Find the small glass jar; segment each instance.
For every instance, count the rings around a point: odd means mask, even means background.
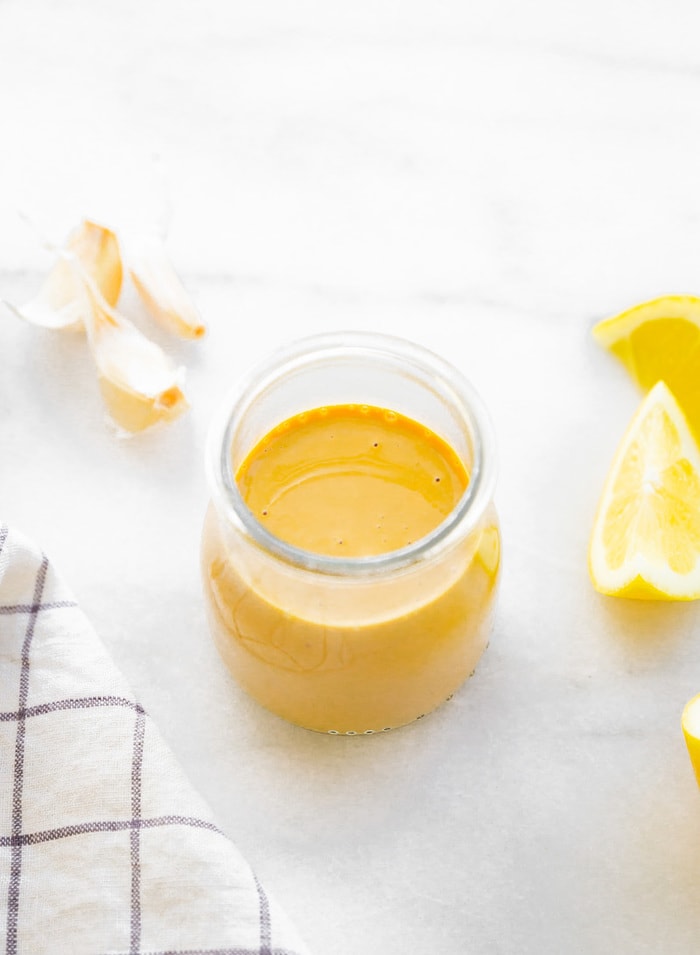
[[[500,531],[492,500],[496,473],[494,439],[488,416],[475,390],[451,365],[419,346],[397,338],[363,333],[338,333],[311,337],[291,344],[254,371],[229,399],[211,428],[208,455],[211,498],[202,537],[202,569],[209,623],[219,651],[237,682],[262,705],[291,722],[316,731],[348,735],[373,734],[417,720],[449,698],[473,671],[488,641],[500,567]],[[279,422],[313,409],[338,404],[366,404],[394,410],[425,425],[449,443],[463,461],[470,482],[452,512],[428,535],[401,549],[367,557],[324,556],[292,546],[270,533],[245,505],[234,476],[253,447]]]

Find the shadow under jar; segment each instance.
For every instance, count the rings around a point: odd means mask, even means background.
[[[495,479],[495,446],[489,419],[476,392],[453,367],[429,351],[401,339],[362,333],[341,333],[311,337],[289,345],[252,373],[225,405],[210,432],[208,458],[211,501],[204,524],[201,555],[208,619],[218,650],[238,683],[259,703],[289,721],[319,732],[354,735],[382,732],[419,719],[449,698],[473,671],[488,642],[500,567],[500,531],[492,499]],[[244,500],[240,477],[251,451],[274,430],[342,406],[364,413],[387,409],[387,415],[410,419],[448,445],[463,467],[466,487],[449,511],[425,536],[397,548],[364,556],[345,556],[306,550],[277,536]],[[340,507],[353,508],[351,495]]]

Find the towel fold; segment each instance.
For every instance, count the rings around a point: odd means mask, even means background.
[[[291,924],[270,899],[239,852],[214,823],[207,805],[192,789],[154,725],[130,691],[86,619],[47,559],[19,534],[0,525],[0,940],[7,955],[266,955],[309,955]]]

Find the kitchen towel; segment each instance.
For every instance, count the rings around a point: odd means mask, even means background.
[[[234,845],[217,827],[202,799],[194,792],[149,717],[134,698],[92,628],[46,557],[18,533],[0,524],[0,950],[9,955],[269,955],[309,955],[291,924],[270,899]]]

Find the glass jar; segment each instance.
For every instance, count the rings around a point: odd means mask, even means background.
[[[291,344],[254,371],[227,401],[211,428],[208,455],[211,498],[202,537],[202,572],[210,627],[220,653],[238,683],[263,706],[291,722],[321,732],[349,735],[378,733],[419,719],[450,697],[474,669],[488,641],[500,566],[500,531],[492,500],[496,473],[494,438],[488,416],[475,390],[451,365],[419,346],[397,338],[363,333],[338,333],[311,337]],[[337,404],[365,404],[391,409],[424,424],[450,444],[463,461],[469,478],[467,489],[452,511],[431,533],[406,547],[369,557],[329,557],[300,549],[277,538],[247,508],[234,477],[252,448],[279,422],[309,410]]]

